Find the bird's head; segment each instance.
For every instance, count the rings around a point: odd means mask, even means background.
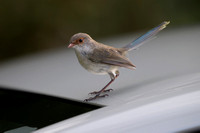
[[[83,46],[88,44],[93,40],[88,34],[84,33],[78,33],[74,35],[73,35],[70,40],[70,43],[68,47],[69,48],[83,47]]]

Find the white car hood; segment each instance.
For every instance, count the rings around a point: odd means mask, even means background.
[[[129,56],[133,63],[138,68],[134,71],[126,69],[120,69],[120,75],[111,86],[115,91],[110,92],[108,97],[91,101],[91,103],[99,104],[108,106],[55,124],[37,131],[37,133],[51,133],[55,132],[60,133],[68,132],[72,133],[77,132],[151,132],[175,132],[200,125],[200,55],[200,26],[188,28],[164,30],[159,34],[157,38],[141,46],[140,49],[130,52]],[[0,71],[0,85],[4,86],[17,88],[23,90],[51,95],[66,98],[83,101],[84,99],[89,97],[88,93],[102,88],[110,80],[108,76],[103,76],[93,75],[84,70],[79,64],[72,49],[67,50],[67,43],[66,47],[18,59],[1,64]],[[120,47],[132,41],[134,35],[128,35],[121,37],[114,37],[114,39],[109,39],[102,42]]]

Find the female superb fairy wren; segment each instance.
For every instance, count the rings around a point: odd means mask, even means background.
[[[96,98],[108,96],[108,94],[104,94],[102,95],[103,92],[108,92],[112,90],[113,89],[106,89],[119,75],[119,68],[122,67],[134,70],[136,68],[126,56],[127,52],[137,48],[140,46],[149,39],[156,35],[156,34],[167,26],[170,22],[165,21],[156,27],[152,29],[129,44],[121,48],[116,48],[102,44],[102,43],[97,42],[91,38],[88,34],[84,33],[78,33],[72,36],[70,40],[70,44],[69,44],[68,48],[74,48],[78,59],[80,64],[87,70],[92,73],[97,74],[107,74],[110,76],[111,80],[108,84],[99,91],[95,91],[88,94],[94,95],[96,96],[92,97],[88,98],[90,99],[85,99],[85,101],[88,101],[96,99]]]

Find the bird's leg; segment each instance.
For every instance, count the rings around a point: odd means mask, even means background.
[[[96,94],[94,97],[90,97],[89,99],[85,99],[84,101],[90,101],[100,97],[104,97],[109,96],[108,94],[100,95],[102,92],[108,92],[113,90],[111,89],[106,90],[106,88],[119,76],[119,72],[118,69],[115,73],[115,76],[113,73],[109,73],[110,77],[111,77],[111,81],[104,87],[99,91],[95,91],[88,94],[93,94],[91,95]]]
[[[94,95],[94,94],[98,95],[99,93],[99,95],[103,92],[108,92],[112,90],[113,89],[110,89],[106,90],[106,89],[115,79],[116,78],[112,79],[111,80],[105,87],[104,87],[99,91],[95,91],[88,94]]]
[[[107,87],[119,76],[119,72],[118,69],[115,73],[115,76],[113,73],[109,73],[110,77],[111,77],[111,81],[104,87],[99,91],[95,91],[88,94],[94,95],[93,94],[99,95],[98,94],[100,95],[102,92],[109,92],[113,90],[114,89],[108,89],[106,90]]]

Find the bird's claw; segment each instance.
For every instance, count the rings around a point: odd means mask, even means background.
[[[101,93],[110,92],[114,90],[112,89],[108,89],[101,92],[102,91],[95,91],[88,94],[90,95],[100,95]]]
[[[102,91],[104,92],[110,92],[114,90],[112,89],[108,89],[106,90]]]
[[[89,95],[96,95],[101,93],[97,91],[96,91],[89,93]]]
[[[97,95],[93,97],[91,97],[87,99],[84,100],[84,102],[86,102],[97,99],[98,98],[102,98],[110,95],[106,94],[103,94],[105,95]]]

